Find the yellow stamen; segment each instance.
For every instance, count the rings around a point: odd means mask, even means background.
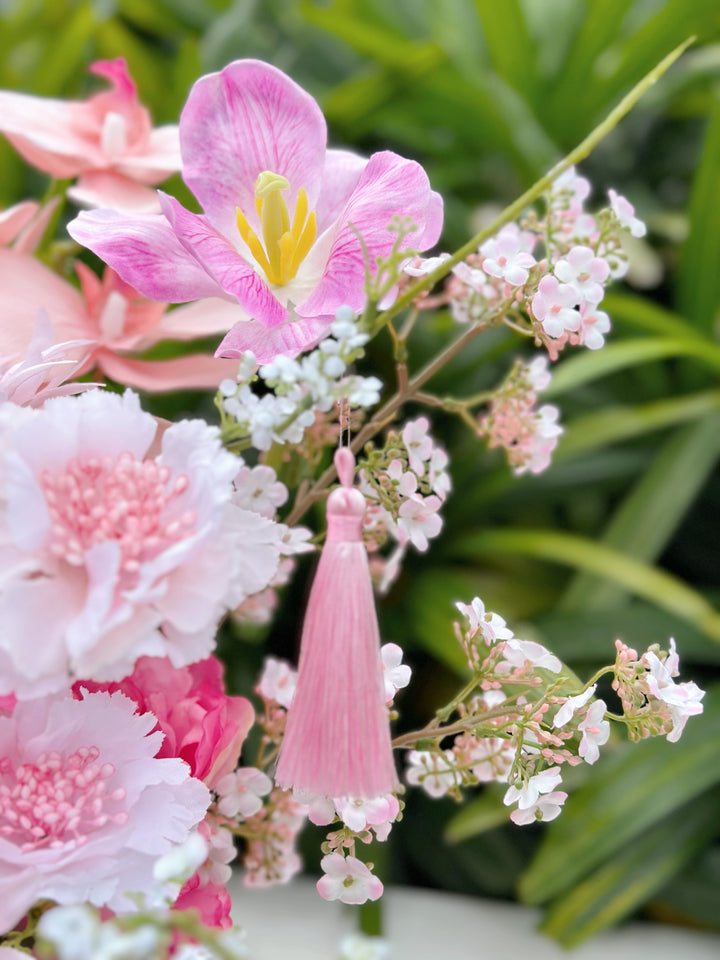
[[[238,230],[270,283],[280,286],[286,284],[295,277],[301,263],[308,253],[315,239],[317,231],[315,211],[308,214],[308,203],[305,189],[301,187],[298,191],[291,227],[288,208],[282,193],[291,186],[285,177],[265,170],[258,176],[255,186],[255,197],[256,207],[262,230],[262,242],[250,226],[245,216],[240,209],[236,208]]]

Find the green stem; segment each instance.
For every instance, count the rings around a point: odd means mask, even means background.
[[[559,175],[588,156],[595,147],[619,122],[648,90],[669,68],[697,38],[692,36],[679,45],[643,78],[633,88],[608,115],[586,138],[516,200],[504,209],[500,215],[488,226],[479,232],[449,258],[433,271],[408,288],[391,307],[376,317],[371,330],[377,332],[393,317],[415,301],[420,294],[431,289],[439,281],[448,275],[454,266],[475,251],[484,240],[496,234],[501,227],[513,220],[528,206],[537,200]]]

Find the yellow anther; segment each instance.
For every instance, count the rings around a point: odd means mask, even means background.
[[[305,188],[299,188],[291,227],[289,212],[282,192],[291,188],[287,178],[269,171],[263,171],[258,177],[255,184],[255,199],[257,212],[262,230],[262,243],[240,209],[236,208],[238,229],[258,264],[265,272],[269,282],[279,286],[284,285],[294,278],[302,261],[308,253],[316,236],[316,218],[313,210],[308,217],[308,203]]]

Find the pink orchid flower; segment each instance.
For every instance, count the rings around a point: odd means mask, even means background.
[[[360,234],[372,262],[388,254],[398,236],[387,229],[393,217],[408,217],[417,226],[402,245],[423,251],[436,243],[442,226],[442,199],[432,190],[422,166],[386,150],[367,159],[346,151],[326,149],[326,122],[315,100],[279,70],[258,60],[235,61],[220,72],[204,76],[193,86],[179,122],[184,178],[204,209],[204,215],[192,214],[171,197],[159,193],[164,216],[130,217],[109,209],[83,213],[68,228],[71,235],[105,260],[128,282],[149,297],[174,303],[216,296],[234,304],[236,325],[221,344],[218,355],[236,357],[249,348],[262,363],[279,354],[294,355],[317,342],[329,327],[339,305],[361,310],[365,302],[365,271]]]
[[[153,129],[148,111],[139,102],[136,88],[123,58],[99,61],[91,65],[90,72],[108,79],[112,89],[91,96],[87,101],[65,101],[0,90],[0,130],[27,162],[56,178],[80,178],[67,195],[78,204],[90,206],[110,206],[127,211],[145,212],[158,210],[157,193],[146,185],[157,185],[181,167],[177,125],[168,125]]]
[[[186,341],[226,332],[232,324],[226,301],[208,300],[167,311],[166,304],[149,301],[108,269],[101,280],[80,260],[75,265],[81,285],[81,291],[32,257],[7,249],[0,249],[0,315],[7,319],[0,327],[0,357],[11,362],[27,361],[38,312],[46,313],[58,345],[70,341],[83,342],[79,351],[64,350],[65,359],[83,360],[73,371],[73,377],[94,369],[119,383],[151,392],[160,392],[181,389],[215,389],[224,378],[236,376],[236,361],[218,359],[203,353],[193,353],[167,360],[144,360],[137,356],[162,340]]]

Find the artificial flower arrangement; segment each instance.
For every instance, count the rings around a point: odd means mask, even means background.
[[[92,66],[111,86],[82,102],[60,102],[0,91],[0,130],[28,162],[70,186],[42,206],[29,200],[0,214],[0,285],[7,305],[0,341],[0,478],[2,583],[0,615],[0,958],[232,958],[246,955],[241,935],[231,924],[226,884],[236,860],[248,886],[287,882],[302,866],[294,842],[307,821],[329,828],[319,859],[319,896],[356,905],[380,897],[384,886],[362,854],[364,844],[387,837],[415,787],[436,798],[489,782],[504,784],[510,819],[519,825],[557,818],[564,804],[563,767],[596,761],[616,718],[634,739],[662,735],[676,742],[688,718],[702,711],[703,690],[681,682],[675,642],[639,653],[618,639],[614,662],[583,684],[542,644],[521,638],[479,598],[458,598],[455,634],[469,668],[467,685],[421,729],[390,736],[397,693],[411,682],[400,647],[381,643],[374,604],[395,582],[408,549],[425,552],[442,527],[441,507],[452,491],[448,459],[424,415],[398,420],[406,404],[457,413],[475,437],[503,450],[514,473],[544,471],[561,432],[557,408],[538,399],[551,380],[550,365],[565,348],[602,349],[611,321],[601,307],[605,286],[628,268],[621,235],[645,233],[629,201],[611,191],[606,209],[585,211],[590,186],[574,166],[680,53],[672,53],[575,152],[457,253],[423,257],[441,237],[443,204],[420,165],[386,150],[368,158],[326,147],[325,119],[315,101],[277,68],[241,60],[196,81],[177,126],[154,129],[122,59]],[[323,543],[304,621],[299,668],[269,657],[256,683],[257,702],[227,694],[214,643],[222,619],[268,623],[297,560]],[[542,352],[516,360],[496,389],[475,397],[439,397],[428,390],[434,375],[473,339],[497,325],[506,325]],[[144,412],[135,391],[214,390],[219,426],[194,418],[169,424]],[[408,340],[424,313],[445,306],[457,325],[457,335],[417,372],[407,370]],[[75,284],[36,257],[65,198],[88,208],[69,223]],[[368,340],[387,329],[398,371],[395,391],[361,370]],[[222,335],[216,358],[198,351],[162,361],[142,357],[159,340],[188,340]],[[153,186],[179,170],[204,212],[196,214]],[[595,693],[601,676],[610,676],[622,711],[616,716]],[[312,505],[326,498],[327,530],[304,527]],[[107,264],[100,276],[78,257],[86,247]],[[253,759],[240,755],[253,724],[261,747]],[[115,393],[94,381],[105,376],[126,389]]]

